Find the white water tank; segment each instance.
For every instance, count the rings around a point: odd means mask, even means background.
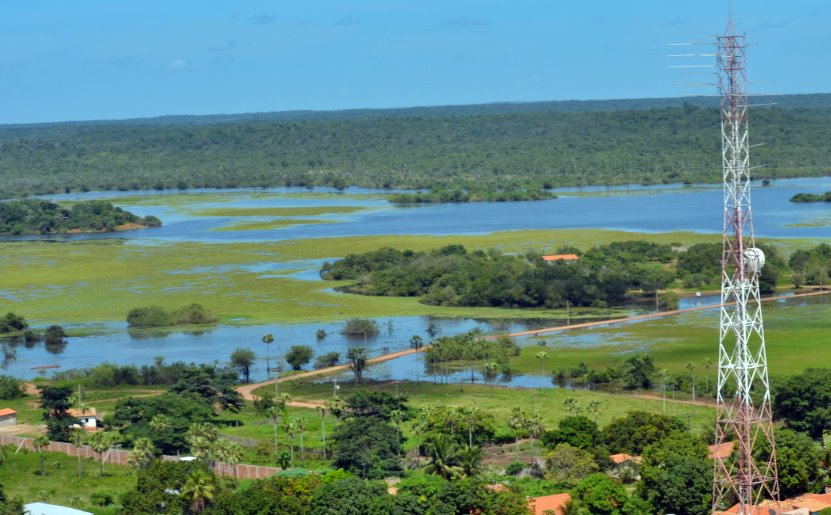
[[[756,274],[760,273],[765,263],[765,256],[762,250],[752,246],[744,251],[744,255],[745,271]]]

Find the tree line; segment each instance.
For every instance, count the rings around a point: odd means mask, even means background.
[[[452,306],[536,307],[594,306],[601,307],[620,304],[629,299],[629,293],[636,290],[647,296],[676,285],[691,288],[720,283],[722,248],[720,243],[694,245],[684,250],[679,245],[660,244],[642,241],[625,241],[595,247],[584,252],[572,247],[559,248],[557,252],[578,255],[578,260],[548,262],[537,251],[522,255],[509,255],[493,249],[469,252],[463,245],[449,245],[435,250],[422,252],[384,248],[362,254],[349,255],[339,261],[323,263],[320,274],[326,280],[353,281],[339,290],[365,295],[421,297],[424,304]],[[787,265],[773,247],[761,245],[768,259],[760,277],[760,288],[763,293],[773,292],[780,274],[786,271]]]
[[[481,198],[538,195],[544,198],[543,189],[560,186],[710,182],[721,181],[719,116],[717,107],[683,106],[617,110],[611,103],[601,110],[562,112],[526,105],[507,110],[432,111],[428,114],[417,110],[383,113],[377,116],[345,115],[340,117],[257,119],[201,124],[146,123],[142,122],[65,124],[49,126],[9,126],[0,128],[0,197],[94,190],[180,189],[214,187],[331,186],[341,188],[352,186],[437,191],[420,196],[421,200],[441,199],[444,191],[464,191]],[[831,151],[825,143],[831,136],[831,107],[768,109],[755,111],[752,120],[754,140],[767,144],[754,150],[754,161],[766,164],[763,178],[817,176],[829,173]]]

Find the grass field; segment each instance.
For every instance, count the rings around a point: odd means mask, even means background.
[[[556,428],[558,421],[570,414],[564,403],[567,398],[575,398],[584,409],[592,401],[599,401],[601,406],[597,421],[601,427],[609,423],[613,418],[621,416],[632,410],[640,410],[658,413],[664,412],[664,405],[661,400],[631,393],[615,394],[592,391],[555,388],[535,389],[495,387],[479,384],[456,384],[444,385],[426,382],[401,382],[397,384],[392,382],[363,385],[358,387],[407,395],[411,405],[416,407],[461,406],[476,407],[494,415],[498,428],[508,432],[507,421],[513,407],[518,407],[530,413],[536,408],[540,413],[547,428]],[[686,420],[690,415],[693,431],[713,424],[714,410],[707,406],[695,406],[667,401],[666,414],[678,416]],[[296,400],[321,401],[331,396],[331,385],[326,383],[284,383],[280,388],[292,394]],[[354,389],[354,385],[343,383],[339,394],[346,396]]]
[[[583,362],[596,369],[619,363],[635,353],[650,353],[654,358],[657,367],[681,372],[689,362],[695,363],[699,373],[704,374],[703,360],[717,361],[718,326],[719,310],[710,310],[628,324],[598,327],[540,336],[531,340],[547,344],[525,346],[520,356],[512,360],[511,365],[521,373],[540,374],[540,365],[535,356],[538,351],[547,351],[550,357],[544,365],[547,370],[571,367]],[[765,319],[766,345],[770,376],[799,374],[807,367],[831,367],[831,337],[828,332],[831,319],[831,296],[794,301],[765,303],[763,309]]]
[[[287,264],[285,269],[265,273],[251,269],[266,264],[315,259],[331,259],[351,253],[360,253],[386,246],[402,249],[427,250],[458,242],[471,249],[498,248],[506,252],[523,252],[529,249],[552,250],[565,244],[584,248],[613,241],[636,239],[689,244],[716,240],[715,236],[690,233],[640,234],[599,230],[556,230],[552,231],[507,231],[487,235],[449,236],[383,236],[316,239],[255,243],[134,243],[121,240],[98,240],[55,242],[0,242],[0,273],[4,279],[0,295],[0,311],[14,311],[37,323],[66,324],[123,320],[130,309],[151,304],[173,309],[198,301],[218,314],[223,323],[255,323],[324,320],[405,315],[422,315],[497,318],[521,318],[562,317],[560,310],[518,310],[491,308],[453,308],[426,306],[411,298],[373,297],[337,294],[326,290],[340,283],[305,281],[282,276],[300,270]],[[799,239],[779,242],[792,248],[816,245]]]
[[[22,499],[25,503],[38,501],[70,506],[102,515],[116,513],[116,506],[104,507],[94,506],[90,500],[90,495],[97,492],[109,492],[116,498],[133,487],[135,483],[135,471],[129,467],[105,464],[105,477],[99,477],[99,464],[96,460],[82,459],[82,477],[78,478],[77,458],[58,453],[45,452],[45,476],[40,475],[40,458],[38,453],[23,450],[16,454],[14,446],[2,448],[6,458],[0,469],[0,481],[8,497]]]

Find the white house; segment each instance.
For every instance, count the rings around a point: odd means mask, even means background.
[[[79,427],[87,431],[95,431],[97,428],[98,416],[95,408],[88,408],[86,409],[71,409],[67,410],[67,413],[74,418],[78,419],[79,423],[74,426]]]

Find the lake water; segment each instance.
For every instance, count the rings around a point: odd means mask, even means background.
[[[110,234],[74,235],[64,238],[73,239],[118,237],[133,240],[213,241],[262,241],[392,234],[446,235],[451,234],[479,234],[509,230],[573,228],[598,228],[637,232],[692,231],[706,233],[720,233],[722,229],[722,188],[718,185],[662,185],[650,186],[566,188],[554,191],[560,198],[543,201],[513,202],[484,202],[397,207],[390,205],[384,198],[388,191],[349,189],[342,199],[297,196],[309,191],[302,188],[283,188],[252,190],[208,190],[228,197],[227,201],[199,204],[198,209],[221,207],[248,208],[274,207],[351,206],[367,208],[354,213],[322,216],[300,216],[295,218],[322,220],[327,223],[297,225],[268,230],[215,230],[226,227],[235,220],[227,217],[196,216],[192,204],[183,205],[172,200],[181,195],[201,195],[201,192],[168,193],[172,203],[164,204],[164,196],[155,199],[152,206],[129,202],[137,195],[105,192],[49,196],[54,201],[108,198],[120,206],[142,216],[153,214],[165,221],[163,228]],[[753,221],[756,235],[760,237],[811,238],[828,238],[831,221],[831,206],[827,203],[792,203],[788,201],[795,193],[831,191],[831,177],[777,180],[768,187],[757,186],[753,190]],[[149,196],[159,192],[144,192]]]
[[[437,235],[486,233],[509,230],[569,228],[601,228],[640,232],[691,231],[707,233],[721,233],[722,192],[719,185],[566,188],[557,191],[558,199],[532,202],[447,204],[404,207],[391,206],[384,198],[388,191],[349,189],[347,195],[321,198],[301,188],[279,188],[263,190],[207,190],[161,194],[157,192],[104,192],[50,196],[54,201],[105,198],[141,216],[153,214],[165,221],[163,228],[110,234],[72,235],[54,239],[123,238],[134,244],[186,241],[223,242],[280,240],[390,234],[416,234]],[[167,361],[225,362],[235,347],[253,348],[261,358],[253,372],[254,379],[265,378],[265,347],[260,337],[273,332],[279,341],[269,348],[272,364],[275,355],[286,352],[291,344],[313,345],[316,354],[337,351],[343,356],[347,347],[365,343],[340,336],[341,323],[295,324],[236,327],[219,326],[200,334],[178,332],[131,335],[123,322],[94,326],[95,336],[73,338],[59,353],[39,345],[29,347],[11,342],[0,342],[5,357],[1,365],[5,372],[28,378],[37,375],[32,367],[55,364],[65,369],[93,366],[105,359],[117,363],[151,364],[154,356],[163,355]],[[774,181],[770,187],[753,189],[754,221],[757,237],[829,238],[831,204],[797,204],[787,201],[794,193],[831,191],[831,177]],[[494,325],[481,321],[467,319],[430,319],[423,317],[400,317],[378,320],[382,334],[365,342],[372,356],[406,348],[412,335],[418,334],[427,340],[427,328],[432,321],[447,335],[461,333],[477,327],[487,332],[514,331],[540,327],[541,322],[525,322]],[[297,218],[318,218],[326,223],[251,231],[218,230],[239,219],[198,215],[198,209],[225,208],[345,206],[366,208],[354,213]],[[415,378],[417,362],[415,356],[373,367],[367,377],[383,379]],[[321,261],[300,261],[276,264],[264,263],[256,271],[298,270],[293,277],[318,281],[317,271]],[[551,386],[547,378],[529,376],[514,378],[509,384],[524,386]],[[682,299],[682,307],[719,302],[718,296]],[[314,336],[317,329],[325,329],[330,336],[318,343]],[[211,202],[199,203],[199,195],[211,194]],[[454,383],[467,375],[463,372],[450,378]],[[152,205],[141,201],[142,196],[153,197]],[[193,196],[192,202],[181,202],[182,195]],[[314,192],[335,193],[320,188]]]

